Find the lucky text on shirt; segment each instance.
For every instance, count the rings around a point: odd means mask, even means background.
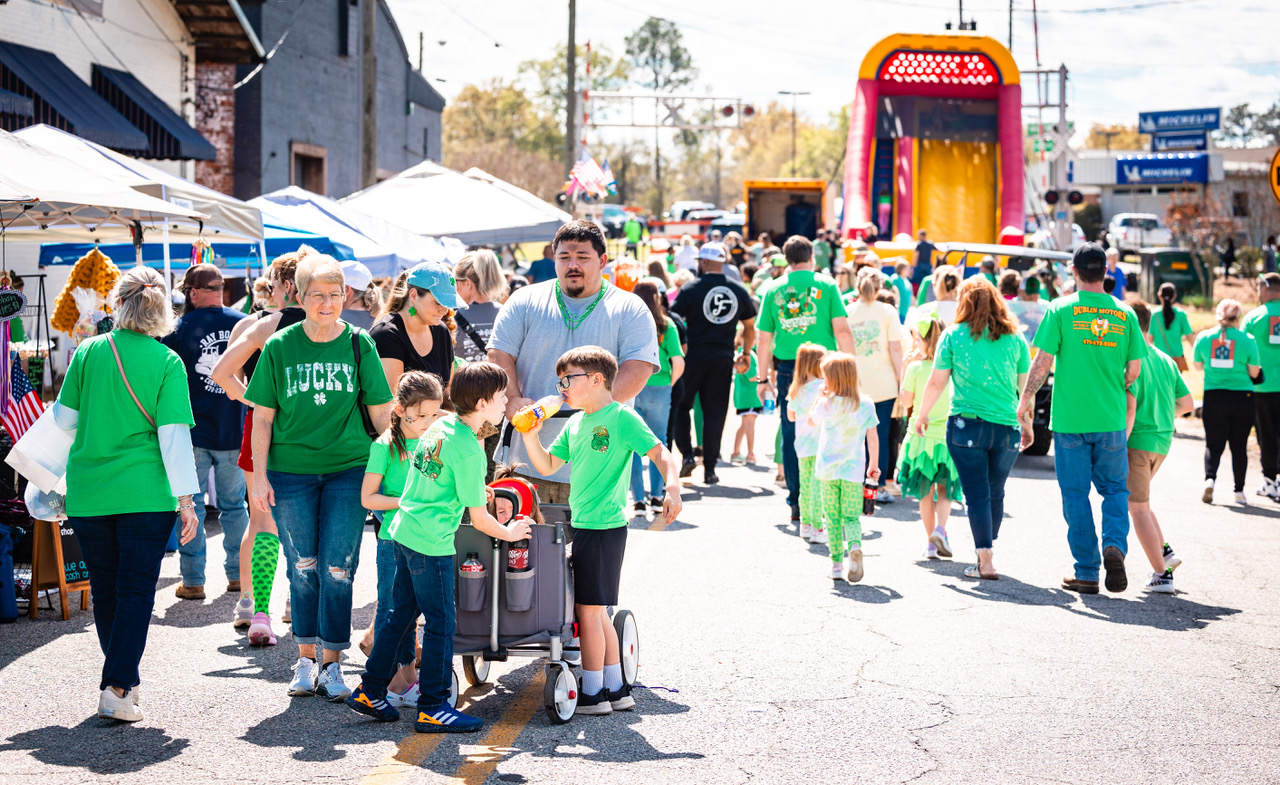
[[[286,389],[285,397],[290,398],[296,394],[309,392],[313,389],[317,391],[338,391],[355,392],[354,369],[350,363],[314,362],[312,363],[300,363],[285,367]],[[339,373],[345,376],[345,383],[337,377]]]

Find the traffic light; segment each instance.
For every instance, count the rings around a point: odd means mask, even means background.
[[[1082,193],[1076,190],[1071,190],[1068,195],[1068,202],[1072,205],[1079,205],[1083,203],[1084,197]]]
[[[1049,190],[1044,195],[1044,200],[1047,205],[1056,205],[1060,199],[1060,194],[1055,190]]]

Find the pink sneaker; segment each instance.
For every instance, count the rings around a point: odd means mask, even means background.
[[[253,646],[259,646],[276,645],[277,640],[272,630],[270,616],[265,613],[256,613],[248,632],[249,643]]]

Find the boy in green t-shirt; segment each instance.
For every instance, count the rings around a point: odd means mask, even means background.
[[[396,670],[398,653],[406,637],[411,641],[419,614],[424,616],[415,731],[427,733],[475,732],[482,726],[481,719],[459,712],[448,704],[452,677],[453,637],[456,628],[454,600],[454,539],[464,507],[468,509],[473,526],[489,536],[511,542],[530,537],[529,519],[519,517],[504,527],[488,513],[485,483],[486,457],[477,435],[485,423],[498,424],[505,414],[507,377],[501,367],[482,361],[456,370],[450,383],[450,396],[456,412],[434,422],[416,445],[396,518],[387,525],[396,546],[396,569],[391,612],[377,635],[360,685],[345,701],[351,709],[381,721],[395,721],[400,713],[386,699],[387,687]]]
[[[570,418],[548,452],[538,440],[541,422],[523,436],[531,464],[541,474],[548,477],[570,461],[570,504],[574,529],[572,566],[575,592],[575,614],[579,629],[583,671],[577,713],[600,715],[631,708],[636,704],[622,678],[618,637],[604,607],[618,603],[618,589],[627,533],[626,492],[633,453],[647,456],[660,470],[667,488],[662,511],[664,522],[671,523],[681,510],[678,462],[635,411],[612,400],[612,386],[618,370],[617,360],[601,346],[586,346],[568,351],[556,362],[557,386],[569,406],[580,410]]]

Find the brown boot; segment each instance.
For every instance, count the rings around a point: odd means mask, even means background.
[[[205,600],[204,586],[188,586],[181,582],[176,589],[175,594],[178,598],[186,600]]]
[[[242,591],[241,586],[241,580],[232,580],[228,582],[226,593],[239,593]]]

